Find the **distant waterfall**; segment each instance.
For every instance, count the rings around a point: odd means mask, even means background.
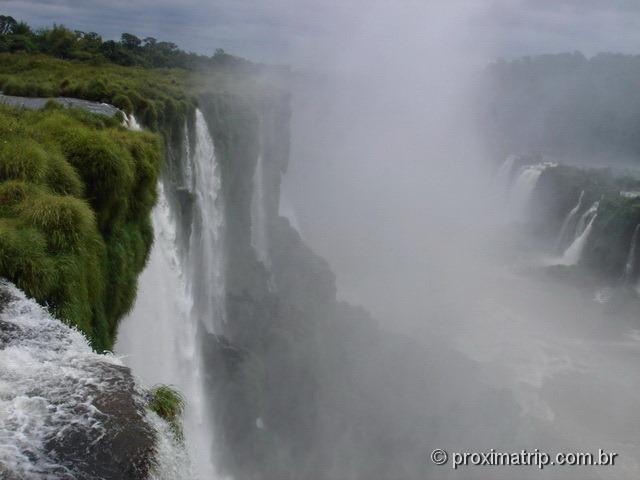
[[[587,211],[585,211],[578,221],[575,230],[574,239],[580,237],[587,227],[591,220],[593,216],[597,213],[599,206],[600,201],[596,201]]]
[[[177,233],[177,212],[173,211],[162,181],[158,187],[158,202],[152,214],[155,238],[148,264],[139,279],[138,297],[131,313],[121,324],[116,352],[127,355],[124,360],[145,383],[167,383],[177,386],[185,397],[186,405],[184,419],[185,439],[195,472],[194,478],[209,480],[218,478],[212,458],[213,444],[213,424],[210,403],[204,392],[205,367],[201,349],[204,333],[215,333],[224,318],[224,260],[222,240],[223,214],[220,171],[216,161],[214,146],[202,113],[198,110],[195,119],[195,145],[192,153],[189,149],[189,139],[185,140],[182,174],[188,183],[185,187],[193,199],[193,212],[187,244],[182,246]]]
[[[546,162],[533,165],[528,165],[522,168],[510,192],[510,198],[514,211],[515,215],[522,215],[528,207],[533,192],[541,175],[547,168],[551,168],[557,166],[557,164]]]
[[[571,229],[576,221],[576,218],[581,208],[585,192],[584,193],[584,189],[580,194],[577,204],[571,209],[565,218],[561,227],[557,243],[559,251],[565,244],[568,231]]]
[[[502,191],[508,188],[510,184],[514,166],[515,162],[518,157],[515,155],[509,155],[501,165],[498,169],[495,175],[494,179],[496,186]]]
[[[124,126],[130,130],[134,131],[138,131],[143,130],[134,114],[128,114],[124,113],[124,118],[123,122]]]
[[[635,267],[636,253],[636,249],[638,234],[640,230],[640,223],[635,228],[632,237],[629,251],[625,265],[624,273],[623,277],[625,281],[629,282],[633,280],[634,273]]]
[[[559,263],[563,265],[576,265],[580,260],[595,221],[597,217],[597,212],[599,205],[598,201],[583,214],[578,223],[578,227],[576,231],[576,235],[574,240],[565,251]],[[583,224],[585,228],[581,228]]]
[[[267,223],[265,205],[265,193],[264,162],[262,153],[260,153],[257,160],[253,178],[253,190],[251,208],[251,242],[261,262],[268,266],[270,265],[269,254],[269,248],[267,230]]]

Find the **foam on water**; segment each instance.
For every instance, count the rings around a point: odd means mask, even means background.
[[[54,318],[42,307],[8,282],[0,279],[0,288],[9,293],[10,298],[0,313],[0,424],[0,478],[4,469],[22,479],[76,478],[73,472],[56,461],[46,443],[53,439],[63,437],[70,428],[91,431],[91,437],[99,441],[105,433],[104,416],[94,405],[94,399],[116,389],[125,379],[126,370],[109,366],[122,367],[121,361],[112,355],[95,353],[81,333]],[[185,470],[177,461],[181,454],[173,436],[169,434],[166,423],[158,418],[152,425],[156,431],[159,444],[178,469]],[[167,461],[158,466],[158,473],[171,463]],[[170,477],[176,479],[188,478],[181,474]]]
[[[220,173],[215,154],[215,150],[204,116],[197,109],[194,132],[187,132],[181,164],[182,174],[193,203],[189,238],[181,242],[178,230],[178,212],[174,211],[163,182],[159,182],[157,203],[152,213],[155,240],[147,266],[140,276],[138,296],[132,311],[120,327],[116,351],[126,355],[125,361],[146,384],[165,383],[175,385],[185,397],[184,428],[185,440],[194,471],[192,478],[207,480],[218,478],[213,457],[214,442],[211,398],[207,394],[204,382],[206,370],[202,349],[207,334],[215,334],[224,319],[224,252],[222,243],[224,223]],[[193,149],[189,149],[189,138],[192,134],[195,140]]]

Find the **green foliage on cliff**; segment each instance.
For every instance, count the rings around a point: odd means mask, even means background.
[[[48,305],[58,317],[78,327],[90,340],[97,351],[112,347],[118,319],[131,307],[135,296],[137,275],[144,267],[153,236],[149,215],[155,200],[155,186],[161,162],[161,145],[158,137],[148,132],[130,132],[120,126],[117,119],[93,115],[83,111],[50,106],[40,112],[0,106],[0,275],[8,278],[39,302]]]
[[[122,33],[120,41],[104,40],[98,33],[73,30],[60,25],[34,30],[28,24],[18,21],[10,16],[0,15],[0,52],[11,52],[24,51],[34,53],[42,53],[60,58],[89,62],[96,64],[109,62],[127,66],[158,67],[177,67],[187,69],[203,68],[208,66],[223,65],[251,67],[251,63],[243,59],[228,54],[218,48],[211,57],[183,51],[171,42],[159,41],[152,37],[141,39],[130,33]]]
[[[588,158],[622,159],[636,161],[640,152],[640,140],[636,126],[640,118],[640,99],[637,94],[640,71],[640,56],[602,53],[590,58],[578,52],[526,57],[511,61],[499,61],[488,68],[486,83],[489,87],[483,96],[486,116],[482,124],[486,138],[490,139],[497,150],[504,153],[518,151],[541,151],[579,161]]]
[[[164,385],[160,385],[153,388],[149,393],[148,397],[149,399],[147,407],[154,412],[168,423],[178,439],[183,439],[183,434],[181,422],[181,416],[184,409],[184,399],[181,393],[170,386]]]
[[[113,104],[128,113],[134,113],[143,124],[153,130],[163,130],[176,123],[182,123],[189,112],[193,109],[194,99],[185,93],[187,76],[186,71],[175,69],[148,69],[136,67],[124,67],[112,64],[94,65],[82,62],[63,60],[40,54],[22,53],[0,53],[0,90],[9,95],[32,97],[50,97],[65,96]]]

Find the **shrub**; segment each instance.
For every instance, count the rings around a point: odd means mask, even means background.
[[[174,433],[178,439],[183,439],[183,433],[180,418],[184,409],[184,399],[180,392],[173,388],[165,385],[160,385],[153,388],[148,394],[148,408],[169,423]]]
[[[26,224],[37,228],[45,234],[51,251],[63,251],[80,248],[82,242],[90,237],[95,230],[95,222],[94,213],[84,201],[70,196],[63,196],[43,193],[38,195],[32,195],[26,198],[16,207],[19,217],[24,220]]]
[[[15,179],[36,182],[40,182],[45,176],[47,169],[47,154],[42,146],[28,139],[20,138],[16,138],[9,141],[5,140],[0,146],[0,180]]]
[[[117,94],[112,98],[111,103],[128,114],[133,113],[134,109],[131,100],[126,95],[122,94]]]
[[[49,157],[46,175],[46,184],[53,192],[66,195],[72,195],[77,197],[81,197],[83,193],[83,184],[81,179],[74,167],[70,165],[60,153],[56,152],[51,152]]]

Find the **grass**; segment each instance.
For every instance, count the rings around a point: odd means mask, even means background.
[[[148,408],[157,414],[167,422],[178,439],[183,440],[183,433],[180,418],[184,409],[184,399],[181,393],[175,389],[166,385],[159,385],[148,391]]]
[[[154,130],[168,129],[175,122],[183,123],[187,113],[191,111],[195,103],[194,97],[187,94],[188,72],[178,69],[150,69],[138,67],[126,67],[108,63],[94,65],[84,62],[58,59],[44,54],[20,53],[0,53],[0,88],[5,94],[32,97],[49,97],[66,96],[113,104],[128,113],[134,113],[144,125]]]
[[[134,115],[148,131],[132,132],[121,127],[121,119],[94,115],[79,109],[65,109],[50,101],[41,112],[0,105],[0,275],[8,278],[41,303],[46,304],[59,316],[85,333],[96,350],[110,349],[114,342],[118,321],[131,307],[135,298],[137,277],[146,262],[153,236],[149,215],[155,200],[155,190],[162,158],[167,150],[181,146],[184,125],[192,118],[197,98],[206,98],[202,106],[210,119],[230,125],[233,131],[245,130],[249,122],[255,121],[253,110],[269,91],[282,95],[274,86],[280,83],[280,73],[267,70],[254,75],[221,68],[194,73],[179,69],[154,69],[60,59],[39,53],[0,53],[0,87],[6,94],[49,97],[64,96],[111,103]],[[232,159],[247,152],[230,151],[228,138],[216,135],[224,172],[228,176]],[[241,103],[243,109],[229,107]]]
[[[144,267],[153,238],[149,217],[155,198],[155,186],[161,165],[162,147],[159,136],[148,132],[131,132],[120,126],[117,120],[90,114],[83,111],[50,106],[38,112],[0,105],[0,257],[0,275],[9,279],[38,301],[49,306],[56,315],[82,331],[98,351],[110,349],[113,344],[118,320],[131,308],[135,297],[137,276]]]

